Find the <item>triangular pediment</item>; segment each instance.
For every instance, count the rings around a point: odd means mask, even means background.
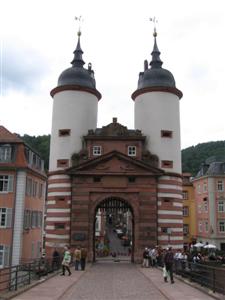
[[[142,175],[161,175],[165,172],[163,170],[156,168],[140,160],[135,159],[125,155],[117,151],[113,151],[94,159],[89,160],[77,166],[71,167],[66,171],[70,174],[113,174]]]

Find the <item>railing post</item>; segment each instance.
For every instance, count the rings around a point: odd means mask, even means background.
[[[38,263],[38,276],[40,280],[41,277],[41,262],[39,258]]]
[[[18,286],[18,266],[19,268],[18,264],[16,267],[15,276],[15,290],[17,290]]]
[[[215,293],[216,289],[216,278],[215,269],[211,270],[213,271],[213,293]]]
[[[29,263],[28,266],[28,284],[32,283],[31,282],[31,263]]]

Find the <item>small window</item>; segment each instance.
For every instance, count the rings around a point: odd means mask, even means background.
[[[64,168],[69,166],[69,160],[67,159],[61,159],[57,160],[57,167],[61,167]]]
[[[222,192],[224,189],[223,181],[219,180],[218,182],[217,180],[217,191]]]
[[[187,206],[183,206],[183,216],[185,217],[189,216],[189,207]]]
[[[97,176],[93,177],[93,182],[98,183],[96,182],[101,182],[101,177]]]
[[[128,177],[128,182],[130,183],[134,183],[136,180],[136,178],[132,176]]]
[[[161,130],[161,137],[166,138],[172,138],[173,132],[168,130]]]
[[[161,167],[164,168],[173,168],[173,161],[166,160],[162,160],[161,163]]]
[[[12,192],[13,190],[13,175],[0,175],[0,194],[1,192],[3,193]]]
[[[198,213],[202,213],[202,205],[200,204],[198,204]]]
[[[58,201],[65,201],[65,197],[59,196],[55,199]]]
[[[201,194],[201,185],[199,183],[197,186],[197,190],[198,194]]]
[[[209,230],[208,226],[208,222],[206,220],[205,225],[205,232],[208,232]]]
[[[203,203],[203,208],[204,212],[208,212],[208,202],[206,201],[204,202]]]
[[[162,232],[163,233],[167,233],[168,232],[168,228],[167,227],[163,227],[161,228]]]
[[[4,146],[0,146],[0,162],[10,162],[11,160],[11,151],[12,153],[11,146],[9,145],[2,145]]]
[[[102,149],[101,148],[103,147],[99,146],[93,146],[93,154],[94,156],[98,156],[102,154]]]
[[[25,210],[24,213],[24,230],[26,230],[30,228],[31,228],[31,211],[29,210]]]
[[[41,198],[42,198],[43,194],[43,184],[39,182],[38,191],[38,197]]]
[[[183,200],[188,200],[188,191],[184,191],[182,192],[183,198]]]
[[[60,129],[59,132],[59,136],[63,137],[64,136],[70,136],[71,130],[69,129]]]
[[[202,232],[202,224],[201,220],[198,224],[199,233],[200,232]]]
[[[203,184],[203,192],[207,192],[207,183],[205,181]]]
[[[189,233],[189,225],[187,224],[183,224],[183,232],[184,236],[188,235]]]
[[[225,200],[219,200],[218,203],[218,212],[225,212]]]
[[[6,227],[7,217],[7,209],[5,208],[0,208],[0,227]]]
[[[168,198],[163,198],[163,201],[169,203],[170,201],[170,199]]]
[[[55,229],[65,229],[65,223],[55,223],[54,225]]]
[[[128,146],[128,156],[136,156],[136,146]]]
[[[219,232],[225,232],[225,221],[219,221]]]

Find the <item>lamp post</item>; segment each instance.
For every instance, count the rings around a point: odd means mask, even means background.
[[[172,231],[172,229],[171,228],[167,228],[168,240],[168,246],[170,246],[170,238]]]

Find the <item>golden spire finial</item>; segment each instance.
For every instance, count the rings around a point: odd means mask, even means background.
[[[156,37],[157,35],[156,27],[156,23],[158,23],[158,21],[155,16],[153,18],[149,18],[150,21],[154,23],[154,29],[153,36]]]
[[[81,35],[81,22],[83,22],[83,20],[82,16],[76,17],[75,15],[75,20],[79,22],[79,26],[77,34],[79,38]]]

